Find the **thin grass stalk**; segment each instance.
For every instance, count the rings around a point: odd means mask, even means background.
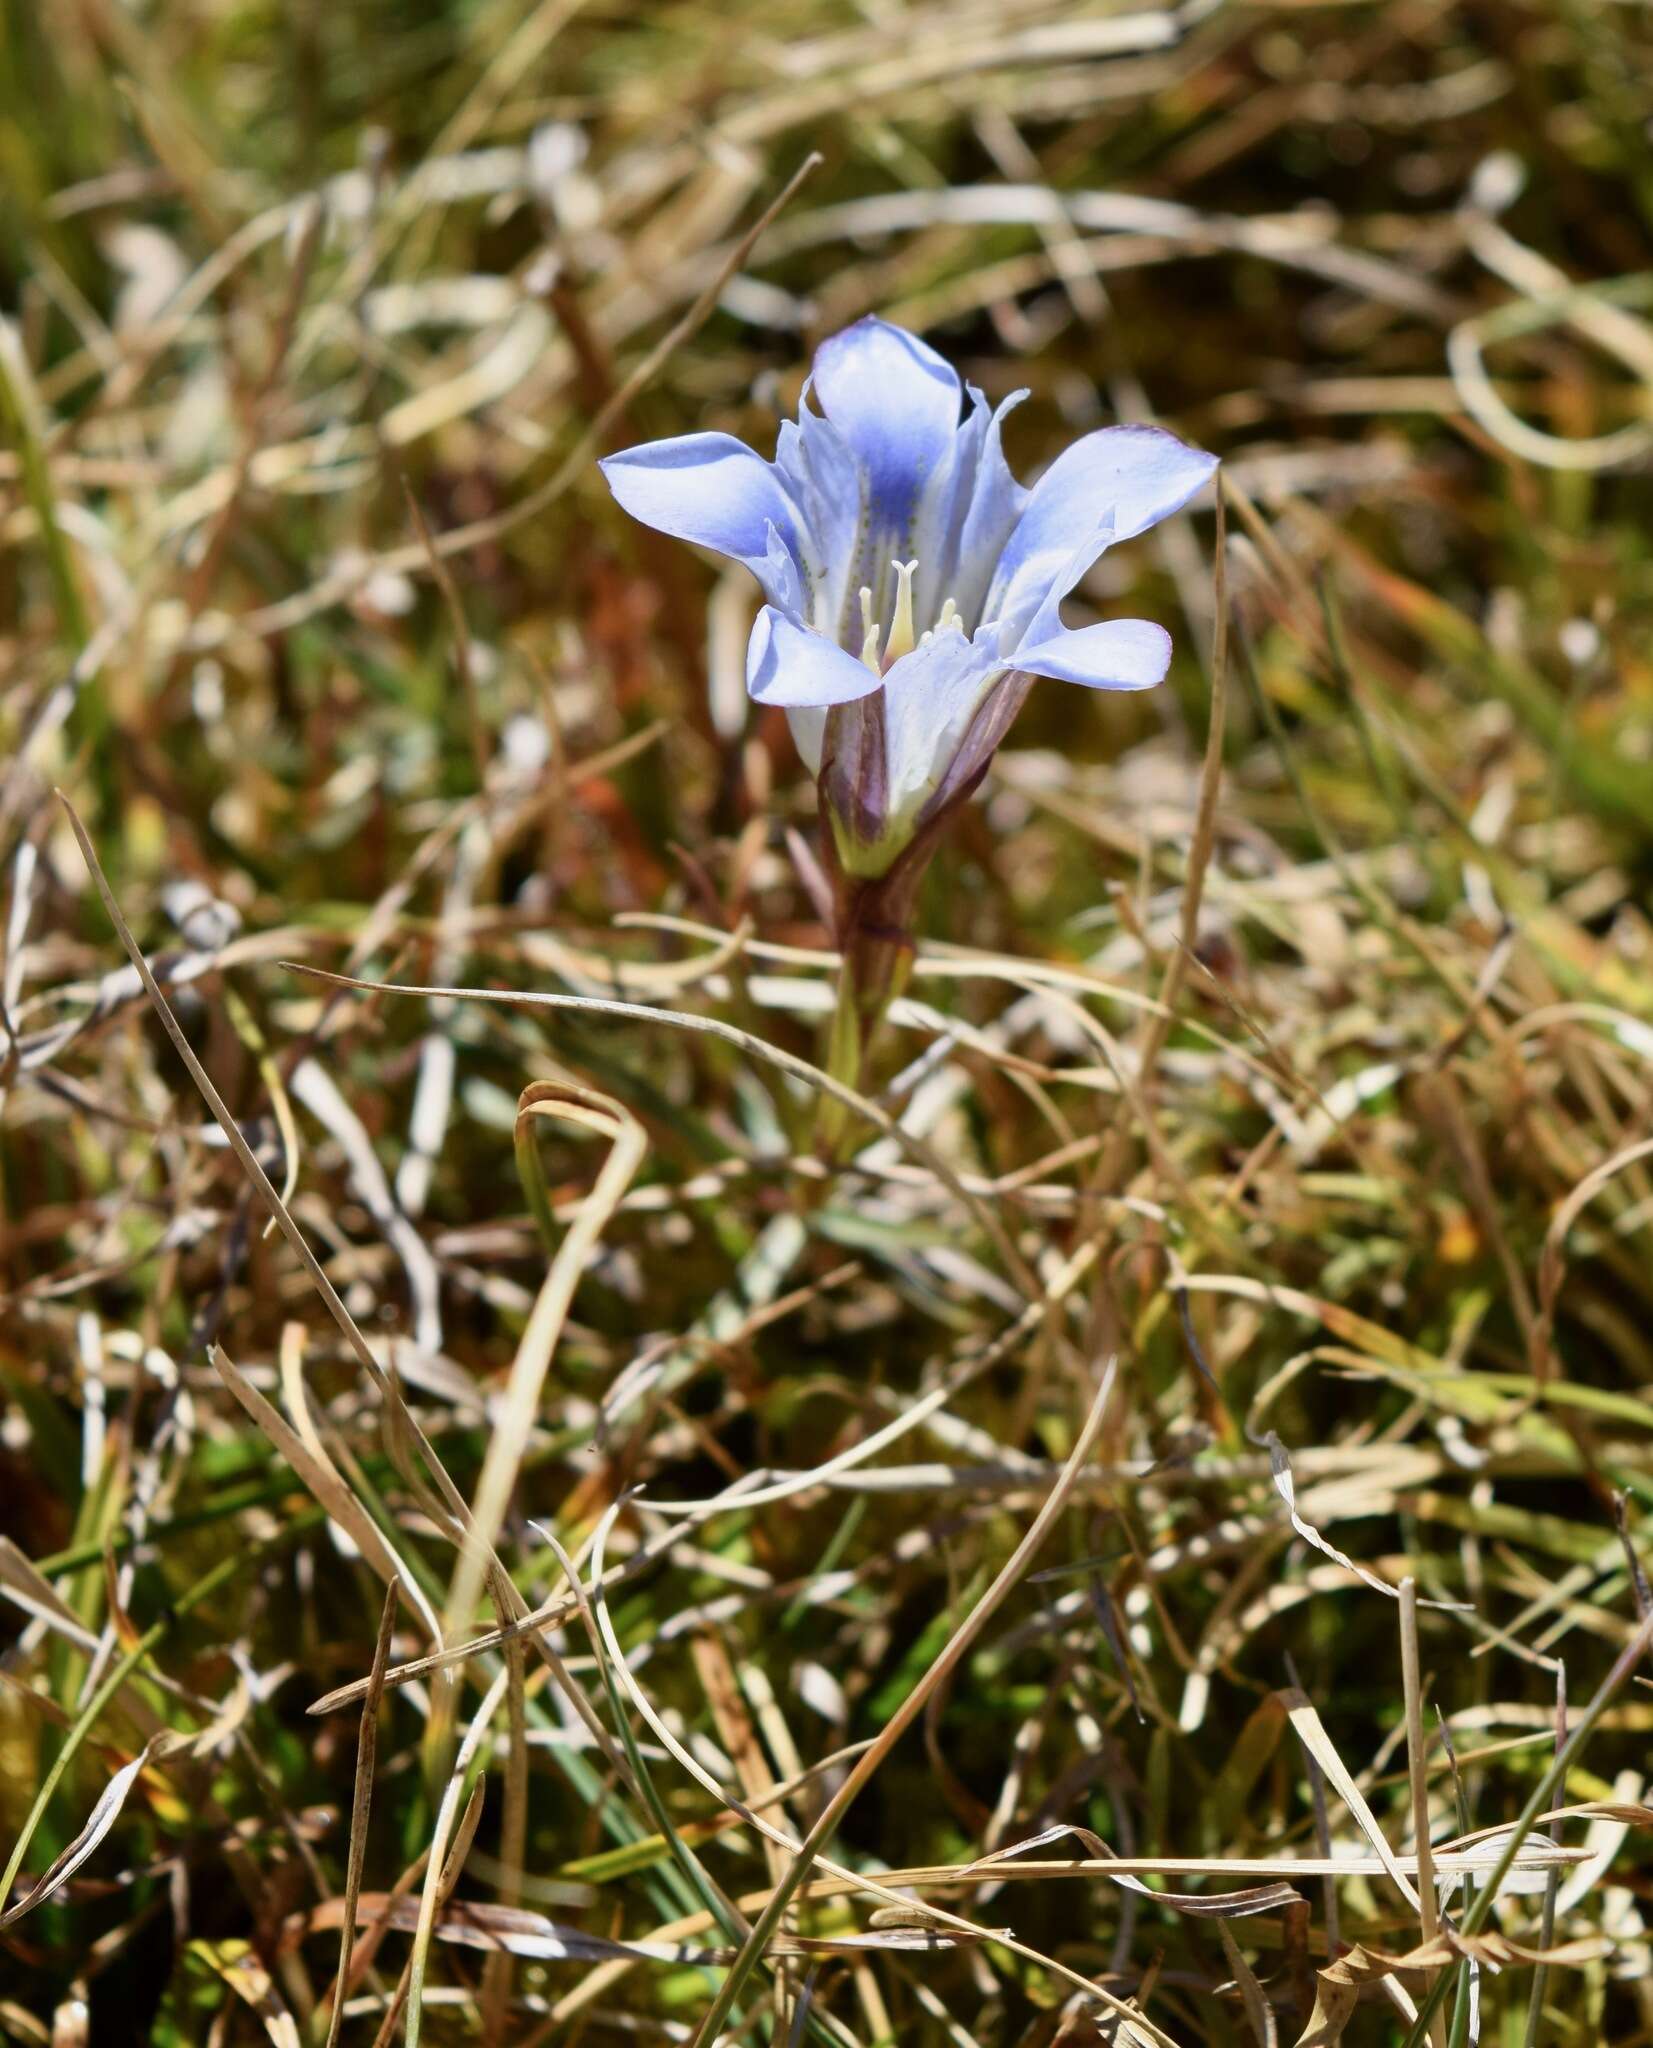
[[[503,1868],[497,1889],[499,1905],[510,1908],[520,1904],[527,1848],[529,1791],[525,1685],[525,1650],[521,1641],[513,1641],[503,1648],[508,1677],[507,1710],[507,1752],[499,1860]],[[484,1964],[481,2006],[483,2042],[490,2048],[503,2039],[508,2025],[516,1958],[503,1949]]]
[[[1399,1620],[1406,1734],[1415,1851],[1418,1868],[1417,1885],[1421,1942],[1426,1945],[1436,1939],[1440,1924],[1430,1834],[1426,1741],[1424,1732],[1418,1648],[1416,1581],[1409,1575],[1400,1583]],[[1432,2048],[1445,2048],[1446,2030],[1443,2016],[1437,2014],[1431,2025]]]
[[[609,1139],[610,1149],[578,1217],[563,1236],[524,1329],[494,1423],[443,1617],[443,1635],[451,1638],[468,1627],[487,1572],[492,1544],[502,1525],[551,1362],[586,1263],[645,1157],[647,1142],[641,1125],[622,1104],[589,1090],[537,1082],[524,1092],[518,1115],[525,1118],[558,1116],[598,1131]]]
[[[454,1845],[438,1876],[434,1857],[435,1841],[424,1854],[425,1888],[421,1903],[421,1926],[427,1898],[430,1902],[430,1921],[432,1928],[446,1906],[461,1875],[481,1814],[485,1792],[480,1779],[474,1786],[454,1836]],[[408,2015],[407,2048],[416,2048],[422,2013],[423,1971],[428,1939],[422,1952],[418,1934],[373,2043],[373,2048],[387,2048],[405,2009]],[[419,1966],[418,1999],[415,2003],[415,1966]]]
[[[423,2018],[423,1990],[436,1921],[459,1876],[480,1812],[485,1780],[478,1774],[451,1855],[447,1849],[464,1784],[494,1716],[509,1687],[509,1668],[501,1670],[490,1686],[467,1729],[445,1789],[433,1832],[417,1926],[410,1955],[407,1985],[406,2048],[418,2048]]]
[[[0,322],[0,421],[16,448],[24,491],[35,519],[52,586],[61,638],[73,656],[79,657],[91,638],[87,618],[64,533],[58,520],[36,396],[16,328],[7,320]],[[77,702],[84,704],[83,718],[96,706],[97,727],[84,736],[97,741],[103,737],[104,720],[98,695],[83,689]]]
[[[326,2048],[336,2048],[342,2026],[355,1938],[355,1923],[365,1861],[377,1746],[378,1718],[398,1602],[399,1585],[394,1581],[386,1587],[367,1693],[362,1705],[352,1806],[343,1920],[331,2013],[326,2035]]]
[[[630,1717],[614,1677],[611,1654],[575,1565],[553,1538],[547,1538],[579,1605],[580,1617],[597,1662],[631,1779],[673,1858],[709,1913],[732,1941],[742,1942],[751,1934],[749,1923],[684,1841],[655,1784],[630,1725]],[[618,1502],[608,1509],[598,1530],[592,1553],[597,1577],[592,1597],[602,1602],[601,1563],[605,1534],[622,1507]]]
[[[1530,1988],[1528,2010],[1524,2035],[1524,2048],[1537,2048],[1543,2006],[1550,1978],[1550,1965],[1542,1963],[1535,1967]],[[1541,1912],[1539,1946],[1547,1951],[1554,1944],[1557,1904],[1561,1875],[1557,1869],[1547,1878]],[[1558,1752],[1566,1741],[1566,1668],[1564,1663],[1558,1665],[1556,1677],[1555,1744]],[[1559,1842],[1561,1825],[1558,1818],[1551,1821],[1551,1839]]]

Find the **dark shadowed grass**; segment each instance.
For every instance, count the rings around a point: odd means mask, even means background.
[[[1653,44],[1634,6],[923,7],[294,4],[6,6],[0,96],[0,1176],[0,2034],[23,2043],[975,2043],[1626,2044],[1652,2039],[1645,1525],[1652,1490],[1653,550],[1649,546]],[[1159,419],[1224,456],[1223,540],[1212,502],[1099,564],[1074,612],[1163,618],[1179,643],[1168,687],[1140,698],[1042,687],[926,884],[917,965],[864,1095],[821,1074],[836,971],[807,880],[813,802],[780,718],[744,704],[745,581],[623,522],[592,458],[638,438],[705,425],[768,444],[818,338],[870,308],[922,329],[996,400],[1026,385],[1007,443],[1022,474],[1108,418]],[[848,1132],[823,1164],[822,1095]]]

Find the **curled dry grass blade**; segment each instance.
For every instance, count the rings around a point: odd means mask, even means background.
[[[283,963],[294,973],[368,993],[436,997],[620,1018],[718,1039],[775,1068],[859,1115],[930,1171],[977,1220],[1011,1272],[1027,1283],[1026,1292],[1034,1291],[1024,1263],[995,1212],[961,1184],[955,1172],[930,1147],[875,1102],[804,1059],[717,1018],[583,996],[556,993],[380,983],[334,973],[297,961]]]
[[[494,1422],[489,1448],[476,1489],[467,1547],[460,1553],[444,1616],[444,1638],[468,1628],[485,1569],[485,1560],[502,1523],[565,1318],[588,1259],[644,1158],[647,1144],[641,1127],[622,1104],[588,1090],[538,1082],[525,1091],[518,1105],[518,1128],[537,1119],[556,1119],[584,1126],[609,1141],[609,1152],[585,1203],[563,1236],[530,1314]]]

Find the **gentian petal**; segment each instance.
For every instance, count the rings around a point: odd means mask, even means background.
[[[1002,451],[1002,421],[1028,394],[1024,389],[1009,394],[986,422],[976,463],[973,487],[939,595],[953,597],[967,631],[973,632],[985,614],[983,607],[1001,556],[1026,507],[1030,495],[1011,472]]]
[[[996,617],[989,622],[996,625],[1007,667],[1018,665],[1021,646],[1037,646],[1066,630],[1061,617],[1061,604],[1115,538],[1110,514],[1076,537],[1070,533],[1063,548],[1054,545],[1025,564],[1011,586]],[[989,606],[1001,602],[996,592]]]
[[[754,573],[773,602],[796,603],[797,589],[777,588],[777,564],[770,550],[770,528],[780,536],[783,555],[798,564],[798,512],[771,465],[731,435],[707,432],[646,444],[606,458],[599,464],[618,503],[637,520],[671,536],[690,541],[741,562]]]
[[[754,701],[790,708],[827,706],[852,702],[879,689],[881,678],[834,642],[801,627],[774,606],[769,604],[758,613],[747,649],[747,687]]]
[[[800,513],[799,558],[806,584],[799,614],[807,624],[857,651],[859,644],[851,585],[864,514],[865,475],[846,441],[834,426],[809,406],[807,386],[797,422],[786,422],[780,427],[775,468]]]
[[[1161,626],[1144,620],[1122,619],[1106,621],[1075,630],[1060,630],[1053,638],[1019,648],[1014,659],[1019,671],[1101,689],[1136,690],[1154,686],[1164,678],[1171,658],[1171,637]]]
[[[919,562],[913,585],[914,612],[917,619],[933,620],[946,596],[954,595],[954,578],[962,534],[977,487],[981,458],[991,414],[982,393],[972,387],[969,392],[970,406],[961,425],[952,434],[938,469],[926,482],[916,502],[906,552]]]
[[[947,768],[946,774],[926,803],[920,819],[966,795],[979,780],[1010,729],[1035,679],[1020,672],[997,676],[985,692]]]
[[[786,716],[796,749],[808,772],[813,778],[820,774],[829,706],[800,706],[787,709]]]
[[[789,618],[802,618],[807,578],[794,548],[790,547],[772,521],[767,523],[765,556],[762,564],[748,563],[768,599]]]
[[[1217,467],[1216,459],[1154,426],[1121,426],[1094,431],[1067,449],[1034,485],[1021,518],[1005,546],[986,606],[986,616],[1027,623],[1043,604],[1057,575],[1069,565],[1079,535],[1092,534],[1111,516],[1111,540],[1129,539],[1182,507]]]
[[[997,636],[990,633],[973,642],[960,631],[941,631],[893,664],[884,678],[889,811],[896,816],[912,813],[939,786],[986,693],[1003,668],[997,652]]]
[[[812,386],[829,421],[841,433],[866,475],[871,548],[881,551],[907,546],[920,495],[947,458],[960,418],[960,382],[952,366],[914,335],[870,316],[824,342],[815,356]],[[882,565],[864,552],[860,581],[872,581]]]

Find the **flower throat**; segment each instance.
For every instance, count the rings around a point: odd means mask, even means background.
[[[876,675],[882,676],[894,662],[917,647],[929,644],[937,632],[952,630],[964,633],[964,623],[952,596],[944,600],[934,626],[915,638],[913,579],[920,565],[917,557],[907,562],[890,561],[897,579],[892,621],[881,651],[879,623],[874,613],[872,588],[863,584],[859,592],[862,638],[859,658]]]

